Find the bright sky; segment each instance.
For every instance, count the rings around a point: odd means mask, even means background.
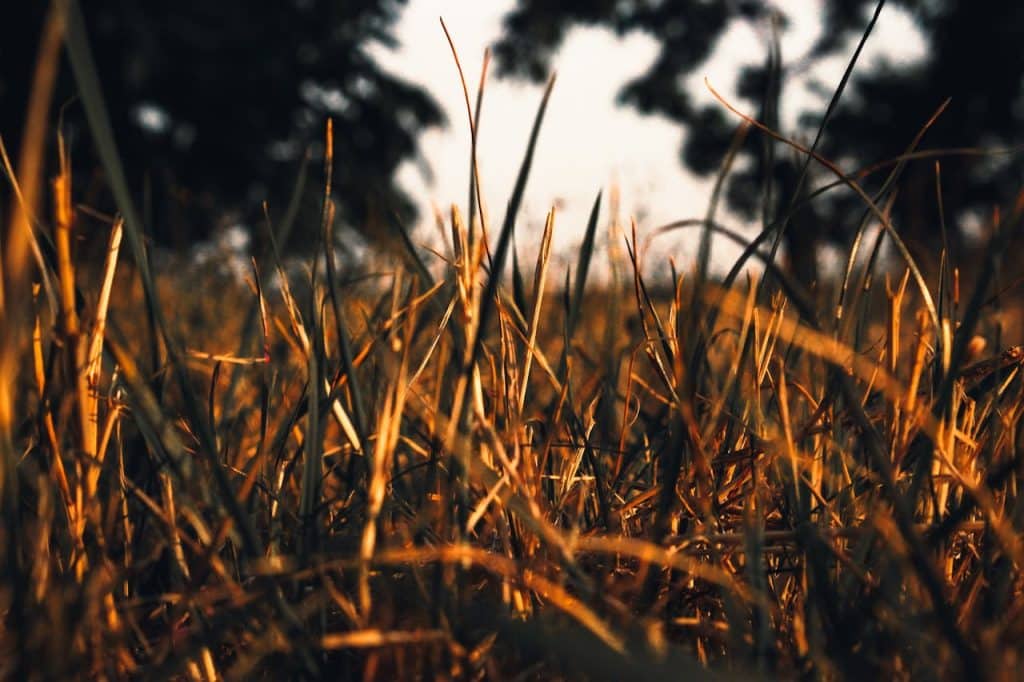
[[[657,53],[657,42],[637,32],[621,39],[604,29],[574,29],[553,61],[558,77],[541,133],[517,233],[522,252],[539,233],[548,207],[557,203],[559,209],[555,235],[556,248],[566,253],[578,243],[597,192],[617,184],[621,197],[621,218],[637,217],[641,234],[670,221],[703,216],[712,184],[685,172],[679,160],[683,131],[663,118],[638,115],[634,110],[615,106],[615,97],[624,83],[645,71]],[[502,16],[513,6],[512,0],[479,1],[411,0],[397,27],[401,50],[374,52],[383,64],[403,77],[428,89],[448,115],[449,127],[422,136],[421,151],[434,176],[428,181],[412,162],[401,168],[399,180],[421,205],[423,218],[430,221],[436,205],[446,212],[453,201],[464,211],[468,189],[469,130],[459,77],[438,19],[443,16],[454,40],[474,98],[485,48],[500,37]],[[487,86],[480,128],[478,154],[485,197],[492,223],[499,224],[512,189],[543,87],[491,77]],[[722,39],[708,65],[689,79],[697,101],[712,101],[703,83],[705,75],[717,90],[730,98],[740,66],[764,61],[765,38],[750,25],[737,23]],[[883,57],[895,62],[923,55],[925,44],[908,17],[886,8],[860,62],[868,67]],[[783,4],[793,24],[782,38],[783,59],[800,57],[816,37],[823,0],[788,0]],[[696,231],[686,235],[662,238],[648,259],[673,257],[685,262],[696,251]],[[799,83],[788,88],[783,100],[783,123],[791,129],[801,108],[821,105]],[[845,54],[818,66],[813,73],[831,83],[838,81],[849,55]],[[715,245],[716,260],[720,266],[739,252],[724,242]],[[420,242],[429,241],[434,232],[421,224]],[[740,225],[722,214],[726,224]],[[603,208],[602,225],[607,225],[607,213]]]

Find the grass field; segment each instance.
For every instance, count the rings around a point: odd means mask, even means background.
[[[902,260],[885,275],[879,262],[852,257],[849,279],[807,290],[770,265],[762,276],[709,277],[707,250],[657,292],[644,278],[636,226],[607,225],[596,206],[570,272],[554,266],[547,246],[558,218],[551,213],[536,260],[513,258],[512,236],[543,113],[542,105],[503,222],[484,220],[475,201],[445,217],[449,250],[431,261],[397,235],[387,276],[374,287],[348,282],[328,250],[302,274],[286,274],[273,247],[254,260],[247,284],[188,266],[154,272],[95,89],[81,96],[121,215],[106,220],[77,205],[66,170],[45,195],[47,221],[8,224],[0,344],[0,559],[0,676],[11,679],[677,679],[699,674],[723,678],[1013,678],[1024,647],[1022,455],[1023,351],[1000,325],[995,264],[1019,226],[1024,200],[994,216],[969,278],[940,256],[931,275]],[[110,246],[94,263],[80,258],[77,237],[87,222]],[[888,225],[883,199],[864,195],[868,224]],[[20,198],[45,194],[5,163]],[[598,262],[612,274],[600,289],[585,284]],[[334,230],[332,203],[325,200],[322,233],[329,244]],[[267,230],[286,240],[288,218]],[[608,252],[593,246],[608,229]]]

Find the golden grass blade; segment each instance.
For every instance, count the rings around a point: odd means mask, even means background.
[[[534,303],[529,325],[529,337],[526,343],[527,349],[520,380],[517,410],[521,414],[524,408],[533,358],[537,351],[536,344],[541,312],[545,294],[547,268],[550,261],[550,251],[555,219],[555,211],[553,207],[548,214],[540,243],[540,247],[535,268],[533,292],[534,292]]]
[[[319,641],[319,647],[329,650],[359,648],[376,648],[448,641],[449,634],[441,630],[388,631],[372,628],[338,633],[332,633],[322,636]]]
[[[29,101],[27,106],[16,175],[12,170],[5,150],[3,154],[5,169],[14,186],[17,201],[12,204],[9,219],[8,241],[4,246],[4,261],[0,270],[0,312],[6,310],[8,285],[14,284],[20,290],[10,292],[17,297],[24,293],[21,284],[28,261],[28,249],[32,250],[44,279],[45,286],[49,289],[48,278],[32,225],[42,197],[43,177],[47,128],[53,95],[60,64],[60,50],[66,26],[66,3],[62,0],[52,0],[46,16],[39,44]],[[20,187],[15,180],[16,176],[21,182]]]
[[[83,440],[96,459],[96,463],[89,470],[86,486],[87,500],[94,497],[106,450],[113,424],[109,421],[101,440],[98,428],[100,416],[99,404],[100,400],[99,390],[102,366],[103,346],[106,330],[106,322],[118,259],[122,234],[123,222],[119,219],[114,223],[108,243],[99,298],[85,356],[85,366],[82,372],[87,386],[86,396]]]

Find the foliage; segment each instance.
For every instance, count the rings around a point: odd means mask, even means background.
[[[785,56],[773,46],[773,24],[784,30],[790,10],[784,2],[694,2],[690,0],[612,2],[520,0],[505,19],[505,35],[495,49],[500,71],[540,80],[548,71],[557,48],[572,25],[608,27],[620,35],[639,31],[657,40],[660,49],[649,70],[623,86],[618,100],[644,113],[662,115],[688,128],[680,157],[692,171],[705,175],[715,173],[732,140],[736,120],[718,105],[696,106],[688,79],[713,53],[720,38],[738,23],[747,23],[764,42],[765,61],[748,66],[739,76],[736,95],[751,115],[778,129],[778,99],[787,84],[795,84],[808,67],[821,58],[850,52],[870,21],[869,9],[886,4],[872,0],[821,3],[824,11],[819,38],[806,55]],[[1024,53],[1019,48],[1019,37],[1024,31],[1024,11],[1018,2],[991,3],[982,7],[967,0],[892,0],[882,15],[897,7],[910,13],[928,42],[923,62],[857,67],[849,88],[825,128],[819,152],[842,163],[848,173],[897,156],[948,97],[952,102],[925,135],[922,147],[937,150],[1018,145],[1024,82]],[[1021,177],[1020,155],[997,157],[950,153],[908,163],[894,210],[899,231],[924,254],[945,219],[954,240],[966,216],[1012,197]],[[750,218],[761,217],[766,225],[789,213],[791,202],[802,200],[810,188],[798,181],[805,158],[767,148],[764,138],[749,136],[726,190],[730,205]],[[796,214],[789,246],[794,251],[823,238],[845,246],[858,228],[859,199],[851,194],[834,193]],[[790,137],[811,139],[823,120],[822,111],[807,111],[798,131],[782,131]],[[942,218],[938,211],[936,158],[941,158]],[[768,178],[775,183],[775,200],[765,194]],[[811,92],[831,91],[831,87],[811,82]],[[820,169],[811,165],[812,177],[821,176]],[[866,188],[874,192],[879,186],[869,181]],[[808,271],[796,273],[811,282]]]
[[[396,47],[392,27],[405,0],[342,2],[335,0],[294,0],[256,3],[237,0],[210,2],[157,0],[140,3],[94,0],[80,4],[121,152],[136,196],[150,195],[149,227],[160,242],[183,247],[208,234],[225,213],[240,212],[252,224],[262,223],[261,202],[268,199],[275,210],[286,202],[288,189],[307,148],[318,141],[326,116],[335,118],[337,164],[333,182],[343,220],[359,230],[384,219],[391,210],[408,219],[415,210],[391,177],[400,163],[416,154],[416,138],[423,129],[443,123],[443,114],[427,93],[380,68],[369,54],[372,46]],[[5,8],[0,28],[0,132],[17,154],[41,28],[49,2],[16,2]],[[55,98],[62,108],[75,163],[87,181],[96,164],[69,71],[63,68]],[[315,225],[319,202],[314,191],[307,198],[307,211]],[[301,243],[316,245],[315,236],[303,233]]]

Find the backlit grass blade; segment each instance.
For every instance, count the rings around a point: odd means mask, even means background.
[[[740,111],[726,101],[713,89],[709,87],[713,95],[731,111],[767,134],[785,143],[801,153],[809,155],[826,169],[844,182],[870,210],[872,215],[881,225],[891,239],[901,258],[911,272],[924,306],[936,326],[938,326],[938,314],[927,283],[906,245],[893,227],[890,220],[874,199],[869,196],[858,181],[842,171],[838,166],[813,150],[783,136]]]
[[[580,250],[577,266],[572,298],[570,302],[567,324],[568,337],[571,339],[575,333],[583,303],[585,288],[595,244],[595,239],[602,197],[602,192],[598,192],[589,216]]]
[[[507,209],[505,217],[494,253],[491,272],[482,296],[476,333],[464,369],[467,373],[474,365],[479,354],[494,308],[494,299],[499,286],[504,266],[511,243],[517,216],[525,191],[541,126],[556,78],[552,76],[549,80],[544,92],[531,132],[527,147]]]
[[[858,253],[872,215],[870,208],[865,208],[860,219],[860,226],[850,248],[842,283],[839,290],[835,313],[837,326],[842,323],[844,314],[847,310],[856,308],[856,299],[864,289],[864,283],[871,274],[872,268],[866,267],[859,286],[853,288],[853,302],[846,301]],[[909,158],[920,144],[927,130],[931,128],[948,106],[951,100],[946,99],[918,131],[890,172],[874,197],[877,204],[887,199],[892,202],[897,194],[897,183],[906,168]],[[873,257],[868,263],[875,262]]]
[[[388,215],[394,234],[398,237],[402,250],[402,254],[411,271],[420,281],[421,290],[426,291],[434,286],[434,280],[414,245],[406,228],[396,214],[392,212]]]
[[[475,109],[471,111],[469,92],[465,77],[454,41],[443,19],[440,22],[450,47],[458,72],[466,108],[471,137],[468,209],[467,210],[468,222],[467,243],[471,252],[475,243],[475,228],[479,208],[480,225],[483,233],[486,234],[486,227],[480,197],[480,183],[477,160],[477,145],[483,98],[490,60],[490,49],[485,50],[482,64]]]
[[[335,206],[331,195],[333,176],[333,121],[328,118],[326,130],[324,167],[325,177],[325,186],[321,214],[324,257],[326,264],[327,286],[334,315],[335,333],[340,352],[342,368],[347,377],[351,394],[356,429],[360,450],[365,453],[367,449],[367,438],[363,407],[362,392],[358,380],[353,370],[351,344],[345,320],[344,305],[338,280],[337,267],[335,261]],[[326,377],[326,370],[321,362],[318,368]],[[324,382],[318,380],[318,386]]]
[[[529,309],[529,305],[526,294],[526,289],[520,266],[515,239],[513,239],[512,252],[512,256],[513,300],[521,315],[525,317]]]
[[[810,153],[804,156],[803,163],[792,195],[789,199],[791,208],[799,198],[809,177],[810,165],[811,161],[814,157],[822,139],[826,128],[840,101],[868,39],[872,33],[883,8],[887,0],[879,0],[872,16],[864,30],[856,47],[831,98],[816,132],[815,137],[810,147]],[[770,251],[773,261],[783,235],[789,225],[788,218],[779,226],[777,234]],[[790,211],[787,216],[793,215]]]

